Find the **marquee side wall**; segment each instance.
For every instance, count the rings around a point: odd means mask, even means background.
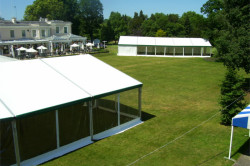
[[[118,49],[118,55],[123,56],[136,56],[137,54],[137,46],[120,46],[119,44]]]

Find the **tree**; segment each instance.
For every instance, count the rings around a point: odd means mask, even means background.
[[[156,32],[155,36],[158,37],[166,37],[166,32],[161,29],[160,29]]]
[[[143,14],[143,12],[141,9],[140,13],[139,15],[136,11],[134,14],[134,15],[133,19],[130,21],[130,25],[129,27],[132,34],[133,35],[141,36],[142,34],[142,28],[141,28],[144,21],[146,20],[147,16]]]
[[[212,45],[216,45],[216,41],[222,34],[223,33],[222,30],[225,30],[227,27],[228,23],[225,16],[224,5],[224,4],[223,0],[208,0],[201,8],[201,12],[207,16],[207,18],[205,21],[205,28],[202,34],[204,38],[206,38],[210,41]]]
[[[2,17],[0,17],[0,20],[4,20],[4,18]]]
[[[109,20],[105,20],[101,25],[100,32],[99,31],[100,35],[99,33],[100,40],[105,41],[109,41],[107,42],[114,40],[114,33],[113,28],[112,28]]]
[[[26,8],[24,15],[24,20],[31,21],[35,21],[39,20],[40,17],[47,18],[51,20],[63,20],[63,16],[62,13],[64,12],[63,7],[63,2],[59,0],[35,0],[32,5],[28,5]]]
[[[243,102],[244,99],[242,95],[244,94],[243,86],[244,80],[241,76],[237,75],[237,72],[232,68],[228,68],[225,78],[221,85],[221,93],[220,104],[222,108],[221,115],[221,123],[226,125],[230,125],[231,123],[231,119],[245,107],[246,103]]]
[[[217,48],[219,53],[219,57],[223,60],[224,64],[229,67],[229,66],[235,69],[240,69],[240,68],[244,69],[246,73],[250,73],[250,50],[249,46],[250,28],[249,30],[250,24],[250,15],[249,13],[250,9],[250,5],[248,0],[225,0],[224,6],[226,21],[227,19],[228,24],[227,28],[224,30],[217,42]]]
[[[223,0],[208,0],[201,8],[201,12],[207,15],[208,16],[213,15],[211,14],[217,13],[223,9]]]
[[[109,19],[109,21],[114,33],[113,40],[118,41],[119,37],[123,35],[128,35],[129,33],[129,22],[131,19],[132,18],[125,16],[127,15],[122,15],[118,12],[111,12]]]
[[[63,2],[63,7],[62,20],[67,21],[73,22],[72,23],[72,32],[73,34],[77,34],[78,36],[79,32],[79,22],[80,24],[78,16],[79,12],[79,9],[77,0],[59,0]]]
[[[184,26],[185,32],[185,36],[190,37],[202,37],[202,33],[205,29],[205,18],[201,15],[191,11],[184,13],[180,19],[180,23]]]
[[[88,36],[92,41],[94,38],[94,33],[96,33],[100,27],[101,23],[103,23],[103,6],[100,0],[79,0],[79,12],[80,25],[79,29],[80,31],[80,35],[84,36]]]

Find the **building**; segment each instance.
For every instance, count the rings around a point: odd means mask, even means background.
[[[71,29],[72,23],[58,20],[49,20],[46,18],[42,18],[38,21],[17,21],[14,17],[11,21],[7,21],[3,20],[0,21],[0,55],[7,54],[12,54],[15,58],[15,52],[14,54],[15,49],[21,46],[25,46],[29,45],[29,47],[34,44],[39,45],[45,45],[49,48],[50,52],[53,52],[53,48],[61,47],[65,48],[73,42],[81,43],[85,44],[86,40],[86,37],[76,36],[78,35],[73,35]]]
[[[123,56],[150,56],[183,57],[210,57],[211,55],[211,46],[210,42],[204,39],[200,38],[181,38],[159,37],[147,37],[127,36],[120,36],[119,42],[118,45],[118,55]]]

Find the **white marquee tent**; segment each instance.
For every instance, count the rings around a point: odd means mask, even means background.
[[[119,42],[118,45],[118,55],[125,56],[135,56],[139,55],[146,56],[174,56],[179,57],[183,56],[188,57],[207,57],[211,56],[211,49],[210,51],[211,46],[210,42],[204,39],[200,38],[181,38],[159,37],[149,37],[127,36],[120,36]]]
[[[141,93],[142,83],[121,72],[107,64],[89,55],[74,56],[7,62],[0,64],[0,134],[1,138],[0,155],[0,165],[36,165],[62,155],[91,143],[96,140],[109,136],[141,123]]]

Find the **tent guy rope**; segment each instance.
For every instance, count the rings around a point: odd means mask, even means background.
[[[150,155],[156,152],[173,143],[186,135],[191,132],[203,125],[207,122],[214,118],[216,116],[222,111],[226,109],[234,103],[238,101],[240,99],[245,95],[245,93],[243,94],[233,102],[224,108],[222,109],[218,112],[213,115],[206,120],[202,122],[188,131],[183,134],[179,136],[173,140],[169,142],[154,150],[146,154],[141,157],[140,157],[134,161],[128,164],[127,166],[130,166],[145,158]],[[250,89],[246,91],[246,92],[250,92]]]

